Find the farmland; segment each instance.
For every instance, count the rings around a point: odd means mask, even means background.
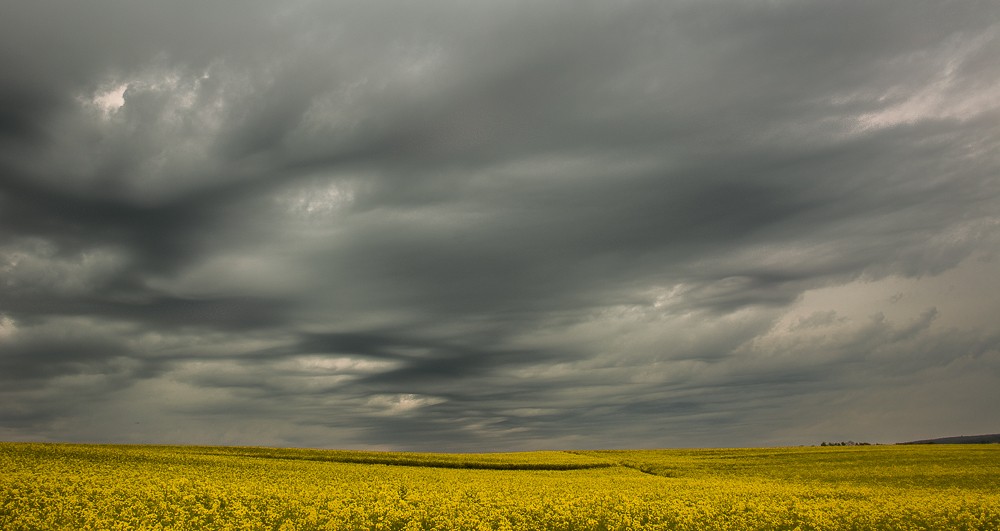
[[[30,530],[178,529],[189,530],[443,530],[447,529],[540,530],[991,530],[1000,529],[1000,445],[949,445],[677,450],[546,452],[495,454],[426,454],[232,447],[84,445],[0,442],[0,528],[11,531]]]

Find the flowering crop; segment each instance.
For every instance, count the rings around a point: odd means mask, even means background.
[[[0,443],[0,529],[9,530],[291,530],[642,530],[1000,530],[1000,445],[977,445],[560,452],[505,454],[408,454],[255,448],[87,445]]]

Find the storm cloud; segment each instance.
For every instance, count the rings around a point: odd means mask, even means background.
[[[444,451],[795,445],[847,439],[886,442],[999,431],[1000,369],[1000,6],[995,2],[834,1],[420,2],[163,2],[12,0],[0,12],[0,440],[221,444]]]

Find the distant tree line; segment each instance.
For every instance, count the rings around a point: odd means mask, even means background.
[[[821,446],[866,446],[871,444],[867,442],[856,442],[852,441],[840,442],[828,442],[823,441]]]

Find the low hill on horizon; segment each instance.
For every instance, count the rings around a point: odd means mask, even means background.
[[[938,438],[898,443],[900,445],[927,444],[973,444],[1000,443],[1000,434],[989,434],[987,435],[962,436]]]

